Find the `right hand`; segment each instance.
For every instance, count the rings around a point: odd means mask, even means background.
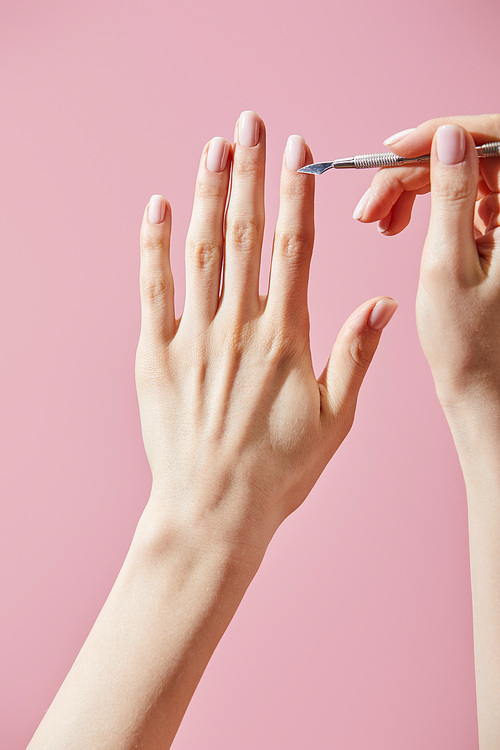
[[[361,219],[365,221],[381,221],[384,234],[396,234],[408,223],[416,194],[431,189],[432,205],[430,224],[423,252],[417,302],[417,322],[420,340],[434,377],[438,396],[443,406],[453,407],[485,396],[500,403],[500,203],[500,158],[477,159],[475,145],[500,140],[500,115],[485,115],[474,117],[455,117],[428,121],[409,133],[392,147],[401,155],[412,156],[431,151],[430,173],[428,167],[408,167],[380,170],[375,177]]]

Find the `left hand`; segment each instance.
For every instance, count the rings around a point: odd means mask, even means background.
[[[473,410],[484,410],[486,404],[500,403],[500,356],[498,346],[500,331],[500,277],[498,261],[500,233],[500,158],[477,158],[474,145],[500,140],[500,115],[483,115],[472,117],[456,117],[431,120],[404,135],[393,146],[401,155],[414,156],[430,151],[431,155],[430,167],[412,166],[382,169],[376,174],[362,214],[362,221],[385,221],[385,234],[396,234],[408,223],[416,193],[431,190],[432,212],[422,257],[416,307],[419,338],[433,375],[438,396],[447,414]]]
[[[161,527],[179,528],[189,535],[196,528],[212,540],[223,537],[263,551],[279,524],[302,502],[351,428],[359,389],[383,330],[398,305],[393,299],[375,298],[363,304],[348,320],[339,335],[328,364],[318,380],[314,374],[310,349],[307,289],[314,234],[314,178],[296,171],[313,157],[301,136],[291,136],[282,165],[279,214],[275,233],[268,295],[259,296],[259,279],[264,219],[265,127],[260,117],[248,111],[237,122],[234,156],[230,142],[214,138],[203,150],[197,181],[195,202],[186,245],[186,302],[181,320],[175,319],[169,254],[171,207],[159,196],[145,211],[141,233],[141,281],[142,325],[136,360],[136,379],[144,443],[153,475],[152,495],[148,505]]]

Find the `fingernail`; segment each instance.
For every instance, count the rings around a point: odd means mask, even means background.
[[[389,214],[378,222],[377,228],[379,232],[383,233],[387,231],[388,230],[391,223],[392,217],[392,213],[389,213]]]
[[[381,330],[386,327],[396,311],[398,307],[399,303],[395,300],[391,298],[384,298],[375,305],[369,317],[368,322],[369,327],[375,330]]]
[[[414,127],[413,128],[409,128],[398,132],[383,141],[383,145],[390,146],[401,140],[411,133],[417,129]]]
[[[260,135],[260,127],[258,115],[253,111],[245,111],[240,114],[238,125],[238,141],[241,146],[248,147],[253,147],[258,144]]]
[[[287,168],[292,171],[296,171],[305,165],[305,157],[306,153],[305,146],[305,141],[303,137],[298,135],[291,135],[288,139],[285,151],[285,160]]]
[[[159,195],[152,195],[149,201],[148,214],[148,219],[151,224],[158,224],[162,223],[165,217],[166,202],[163,196]]]
[[[210,142],[210,143],[207,155],[206,164],[208,170],[215,173],[220,173],[226,168],[228,155],[228,143],[223,137],[215,137]]]
[[[439,127],[437,131],[437,155],[440,162],[446,165],[452,165],[457,164],[463,161],[465,156],[466,144],[465,133],[463,129],[453,124],[447,124]]]
[[[371,188],[370,187],[363,195],[356,207],[353,214],[353,219],[357,220],[361,218],[370,198]]]

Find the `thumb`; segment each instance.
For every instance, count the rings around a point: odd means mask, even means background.
[[[334,345],[330,358],[318,382],[325,387],[323,393],[325,411],[336,419],[345,419],[348,431],[352,423],[358,394],[365,375],[376,351],[382,331],[392,318],[398,306],[398,302],[388,297],[379,297],[364,303],[350,316],[343,326]]]
[[[478,263],[474,234],[474,214],[479,176],[478,159],[473,139],[463,128],[455,124],[446,124],[438,128],[433,140],[431,159],[431,194],[432,204],[429,228],[424,255],[424,265],[427,260],[431,261],[433,267],[446,267],[465,272]]]

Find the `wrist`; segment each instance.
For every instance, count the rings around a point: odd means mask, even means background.
[[[497,366],[490,363],[483,368],[477,364],[477,358],[467,367],[450,362],[443,373],[443,368],[430,366],[434,381],[436,393],[443,409],[451,414],[456,413],[460,415],[475,412],[480,409],[491,404],[500,403],[500,364]]]
[[[474,431],[478,429],[489,429],[496,430],[500,421],[500,387],[489,386],[477,384],[451,396],[436,386],[436,392],[450,427],[466,431]]]
[[[452,434],[468,490],[472,487],[482,486],[485,482],[495,486],[500,486],[500,393],[493,389],[477,389],[469,392],[460,399],[448,400],[441,403]]]
[[[75,663],[33,740],[33,747],[105,747],[112,737],[112,747],[130,747],[130,736],[142,747],[170,746],[188,703],[216,646],[230,622],[258,567],[256,558],[252,556],[243,563],[226,544],[212,541],[204,534],[182,529],[182,525],[160,520],[149,504],[141,518],[125,561],[104,606]]]
[[[255,574],[262,560],[272,535],[267,538],[261,533],[254,533],[249,525],[230,523],[228,519],[218,519],[215,515],[190,512],[179,513],[176,503],[162,493],[153,492],[138,523],[131,547],[134,558],[155,566],[171,565],[173,559],[177,565],[194,570],[197,568],[204,569],[208,576],[211,570],[217,571],[222,587],[226,577],[247,586]],[[198,507],[193,498],[192,507]]]

